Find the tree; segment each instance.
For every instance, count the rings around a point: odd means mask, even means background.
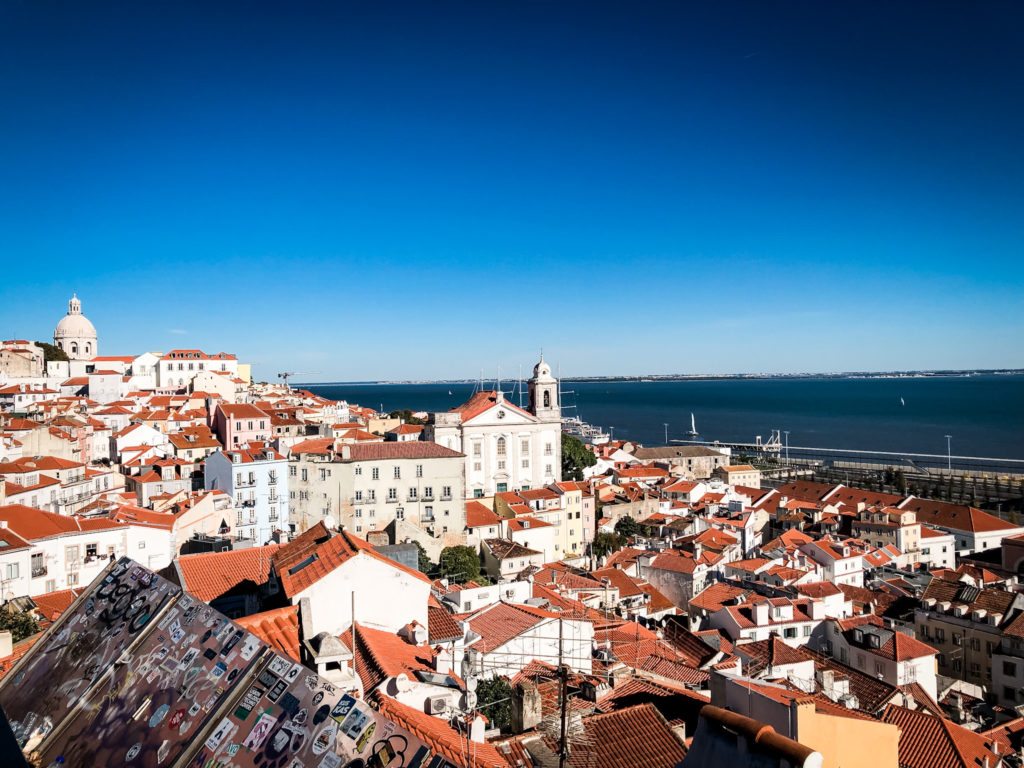
[[[425,423],[423,419],[418,418],[413,415],[410,409],[402,409],[398,410],[394,410],[388,414],[388,418],[395,419],[401,419],[405,423],[413,425],[421,425]]]
[[[487,718],[492,726],[498,728],[503,732],[508,732],[511,728],[511,705],[512,689],[509,681],[501,676],[491,678],[478,681],[476,692],[477,696],[477,710]]]
[[[561,450],[562,454],[562,476],[564,480],[580,481],[584,479],[583,470],[596,464],[597,458],[589,447],[576,437],[563,434]]]
[[[418,551],[418,567],[419,571],[425,574],[429,574],[433,569],[433,565],[423,546],[418,541],[414,541]]]
[[[68,361],[69,359],[66,353],[58,347],[52,344],[36,340],[35,344],[43,350],[45,362],[56,361]]]
[[[616,551],[622,546],[618,534],[603,532],[599,532],[595,535],[592,547],[593,555],[598,558]]]
[[[620,518],[615,525],[615,532],[621,539],[628,542],[633,537],[637,535],[640,531],[639,523],[630,516],[627,515]]]
[[[463,545],[445,547],[439,556],[438,568],[442,577],[447,578],[451,581],[461,583],[479,578],[481,565],[479,556],[473,548]]]
[[[13,643],[41,632],[37,618],[29,612],[18,611],[9,606],[5,606],[0,609],[0,631],[6,630],[11,631]]]
[[[900,495],[906,495],[908,491],[908,485],[904,470],[901,468],[897,468],[894,473],[894,483]]]

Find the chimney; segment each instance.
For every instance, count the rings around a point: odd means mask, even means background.
[[[347,444],[343,444],[341,447],[341,457],[343,460],[347,460],[351,459],[351,445]]]
[[[762,600],[754,604],[752,611],[752,613],[755,625],[762,626],[768,623],[770,604],[766,601]]]
[[[542,701],[539,691],[534,683],[528,680],[514,686],[511,704],[512,732],[518,734],[531,730],[540,724],[542,717]]]

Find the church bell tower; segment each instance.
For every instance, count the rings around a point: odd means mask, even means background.
[[[532,378],[528,381],[529,397],[529,411],[539,419],[546,422],[561,422],[561,412],[558,394],[558,381],[552,376],[550,366],[545,362],[542,355],[540,361],[534,366]]]

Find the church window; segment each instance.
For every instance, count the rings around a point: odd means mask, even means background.
[[[482,446],[480,442],[473,442],[473,457],[480,457],[482,454]]]
[[[91,345],[87,343],[85,346],[85,354],[87,355],[91,354]]]
[[[550,400],[550,391],[545,390],[543,394],[543,408],[550,408],[551,405]]]
[[[529,454],[530,450],[530,443],[529,439],[521,439],[521,454],[525,455]]]
[[[505,438],[499,437],[497,440],[497,455],[502,457],[506,455],[506,443]]]
[[[71,345],[71,353],[73,354],[77,354],[78,352],[78,348],[77,344],[73,343]]]
[[[551,443],[546,443],[545,448],[544,455],[549,456],[553,455],[553,447]]]

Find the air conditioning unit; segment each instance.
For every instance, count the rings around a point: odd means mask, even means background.
[[[430,715],[435,715],[443,714],[449,708],[449,701],[447,696],[440,695],[427,698],[427,709]]]

